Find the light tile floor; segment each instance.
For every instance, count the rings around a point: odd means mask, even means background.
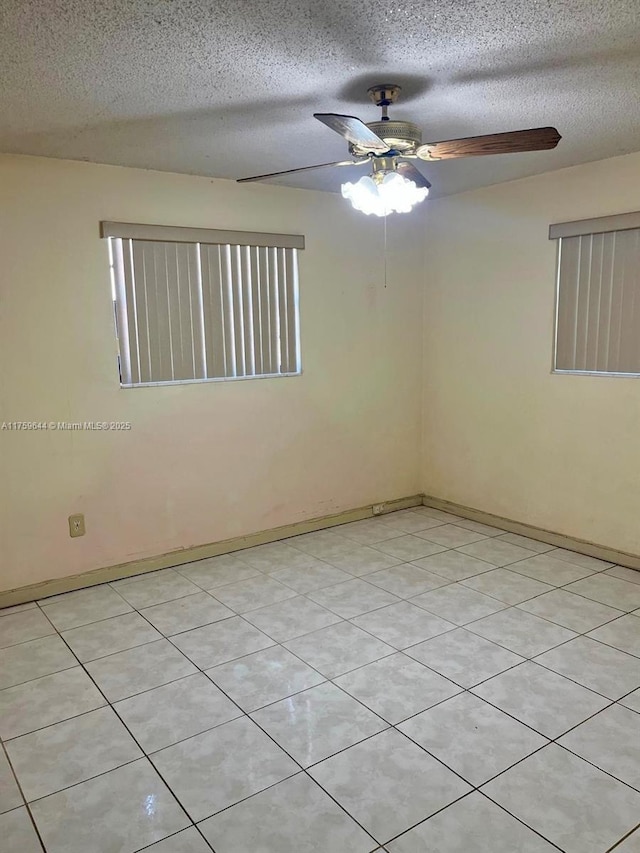
[[[640,573],[425,507],[419,507],[0,611],[0,847],[5,853],[259,853],[541,853],[634,853],[640,844]]]

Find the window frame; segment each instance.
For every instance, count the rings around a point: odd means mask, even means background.
[[[640,378],[640,369],[636,371],[602,370],[593,370],[573,368],[558,368],[557,363],[561,280],[563,239],[587,236],[593,237],[597,235],[623,231],[640,231],[640,211],[553,224],[549,226],[549,240],[557,240],[555,270],[553,340],[552,345],[551,374],[564,375],[635,379]]]
[[[303,374],[301,346],[299,274],[299,250],[305,247],[305,236],[299,235],[193,228],[178,226],[148,225],[103,221],[100,225],[100,236],[107,242],[115,331],[118,350],[117,360],[120,388],[125,389],[166,386],[173,386],[258,379],[278,379],[299,376]],[[129,301],[124,293],[125,287],[122,271],[117,273],[113,240],[128,241],[133,258],[134,242],[148,242],[166,244],[185,243],[195,247],[198,275],[197,287],[200,295],[199,309],[202,314],[198,322],[206,322],[202,300],[204,283],[202,271],[202,253],[210,247],[228,251],[237,250],[239,259],[242,249],[256,249],[255,261],[276,265],[280,272],[286,271],[286,277],[280,286],[277,282],[273,291],[270,284],[267,299],[268,305],[275,292],[275,304],[280,305],[280,288],[286,288],[288,301],[292,296],[292,307],[286,306],[284,316],[288,323],[293,318],[294,330],[283,333],[289,337],[289,358],[295,359],[295,370],[282,370],[282,360],[278,372],[242,373],[238,375],[216,375],[124,382],[123,377],[123,336],[129,336],[125,349],[129,349],[132,338],[118,321],[119,312],[127,313]],[[212,318],[216,322],[244,323],[243,314],[221,309],[221,313]],[[252,334],[249,352],[255,370],[257,352],[253,335],[256,304],[252,304],[250,326]],[[281,313],[276,322],[278,332],[275,338],[270,330],[268,349],[276,344],[279,355],[282,339]],[[212,368],[208,362],[206,336],[203,326],[202,354],[206,370]],[[234,283],[230,277],[228,287],[243,288],[242,277]],[[167,317],[171,317],[171,309],[167,306]],[[247,251],[247,263],[253,257]],[[193,316],[190,331],[193,340]],[[262,348],[260,362],[266,352]],[[225,353],[225,370],[227,365],[227,357]],[[284,253],[291,249],[291,255]],[[272,259],[270,250],[274,250]]]

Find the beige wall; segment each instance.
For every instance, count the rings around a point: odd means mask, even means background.
[[[549,223],[640,210],[640,153],[568,169],[431,202],[428,209],[424,339],[424,395],[422,487],[429,494],[602,545],[640,554],[640,379],[551,375],[556,245],[547,239]]]
[[[357,213],[336,195],[256,185],[240,187],[229,181],[36,158],[0,156],[0,421],[131,421],[131,432],[0,432],[1,520],[0,589],[7,589],[193,545],[215,541],[419,491],[421,320],[422,223],[416,215],[389,222],[388,288],[383,283],[383,224]],[[121,390],[118,384],[106,244],[97,237],[101,219],[152,223],[304,233],[308,244],[300,259],[303,376],[291,378]],[[84,539],[69,539],[66,516],[84,511],[88,531]]]
[[[129,433],[0,431],[0,591],[423,491],[429,494],[615,548],[640,553],[640,384],[639,380],[550,375],[556,247],[547,238],[548,223],[640,209],[640,155],[630,155],[426,203],[426,239],[422,214],[389,219],[388,287],[384,289],[382,223],[355,212],[335,195],[121,168],[24,157],[0,156],[0,421],[130,420]],[[301,255],[302,378],[121,390],[117,382],[106,247],[96,234],[100,219],[305,233],[308,247]],[[72,512],[85,512],[88,535],[71,541],[65,519]],[[425,276],[423,328],[420,313],[422,270]],[[424,389],[421,427],[420,382]]]

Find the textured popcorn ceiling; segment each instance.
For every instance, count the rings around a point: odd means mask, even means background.
[[[121,0],[0,0],[0,151],[40,155],[231,178],[339,159],[346,155],[346,143],[311,117],[315,110],[356,114],[368,121],[379,118],[379,111],[368,101],[365,88],[377,82],[401,82],[405,95],[390,115],[420,123],[425,141],[555,124],[564,137],[556,151],[505,155],[420,166],[441,195],[640,149],[640,0],[369,0]],[[336,190],[349,170],[325,170],[278,181],[289,185]]]

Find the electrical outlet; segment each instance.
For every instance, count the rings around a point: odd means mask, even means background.
[[[380,503],[372,506],[372,511],[373,515],[378,515],[383,513],[385,509],[385,505],[384,503]]]
[[[85,535],[85,522],[84,515],[80,513],[69,516],[68,523],[69,521],[69,533],[72,538],[80,537]]]

